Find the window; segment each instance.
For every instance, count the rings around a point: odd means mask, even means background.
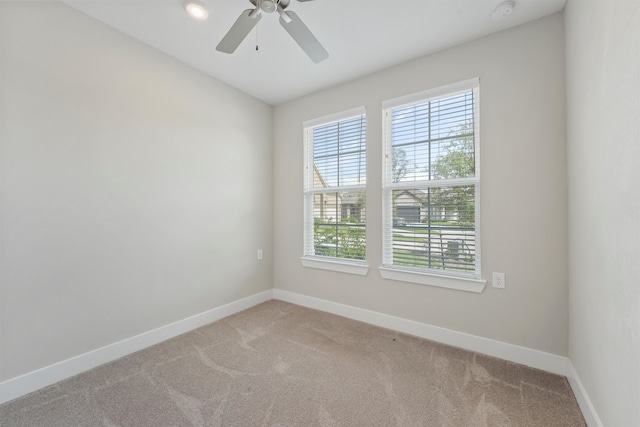
[[[383,103],[384,148],[383,217],[383,268],[411,272],[480,280],[479,209],[479,184],[478,79],[467,81]]]
[[[304,209],[304,250],[303,265],[312,267],[334,269],[325,263],[330,262],[363,264],[366,256],[366,120],[365,111],[363,107],[304,123],[305,158]],[[362,275],[363,269],[350,272]]]

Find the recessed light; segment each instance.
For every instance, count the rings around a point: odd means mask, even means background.
[[[187,0],[184,4],[185,9],[194,19],[203,20],[207,19],[208,15],[208,12],[205,5],[199,1],[193,0]]]

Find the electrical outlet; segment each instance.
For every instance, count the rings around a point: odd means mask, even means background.
[[[496,272],[492,272],[492,286],[495,288],[499,288],[504,289],[506,285],[505,278],[505,273]]]
[[[263,250],[261,249],[260,248],[257,252],[257,258],[258,260],[262,260],[263,258]]]

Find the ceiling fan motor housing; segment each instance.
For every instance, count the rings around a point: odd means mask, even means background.
[[[239,17],[217,46],[216,50],[226,53],[233,53],[250,32],[262,18],[262,12],[269,13],[277,11],[280,16],[279,21],[281,25],[314,63],[318,63],[328,58],[328,53],[309,29],[298,16],[294,11],[284,11],[292,0],[249,0],[249,2],[255,6],[255,9],[248,9],[242,12]],[[309,0],[297,0],[300,1],[311,1]]]

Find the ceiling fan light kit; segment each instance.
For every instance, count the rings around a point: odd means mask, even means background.
[[[278,12],[280,24],[309,57],[314,63],[318,63],[328,58],[328,53],[313,34],[298,16],[293,12],[289,12],[285,10],[290,4],[291,0],[248,0],[256,8],[243,11],[239,17],[217,46],[216,50],[229,54],[233,53],[262,17],[262,12],[269,13]],[[297,0],[301,2],[310,0]]]
[[[260,2],[259,0],[259,5],[260,9],[266,13],[271,13],[275,11],[278,7],[278,3],[272,0],[261,0]]]

